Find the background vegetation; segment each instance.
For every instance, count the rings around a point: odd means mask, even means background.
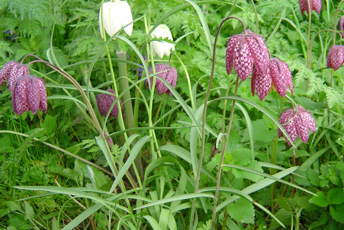
[[[337,21],[344,13],[338,10],[340,0],[324,0],[320,14],[312,12],[310,31],[307,12],[302,16],[298,0],[239,0],[235,1],[129,0],[135,23],[132,36],[126,36],[123,30],[118,34],[124,39],[117,43],[108,37],[106,44],[99,34],[99,11],[102,1],[95,0],[0,0],[0,67],[11,60],[20,61],[26,54],[33,54],[63,69],[82,85],[96,112],[98,119],[115,144],[109,156],[107,147],[82,104],[80,93],[62,76],[45,65],[38,63],[31,65],[31,73],[45,80],[48,94],[48,112],[28,113],[18,116],[12,110],[11,95],[5,84],[0,89],[0,229],[210,229],[214,202],[217,197],[215,228],[220,229],[278,229],[282,226],[298,229],[344,229],[344,164],[343,160],[344,132],[343,82],[344,68],[334,71],[326,66],[328,49],[333,44],[340,44],[342,38],[329,31],[317,32],[328,29],[336,29]],[[228,77],[225,67],[226,44],[230,36],[244,31],[238,20],[226,21],[218,37],[214,74],[206,118],[205,148],[200,178],[197,177],[201,148],[201,120],[205,97],[211,72],[213,47],[216,32],[222,20],[229,15],[239,17],[251,31],[263,36],[272,57],[277,57],[288,64],[293,76],[294,94],[289,96],[313,115],[318,131],[311,134],[308,143],[296,140],[296,162],[293,162],[293,151],[283,138],[278,138],[276,121],[281,113],[292,106],[289,100],[281,97],[272,89],[263,102],[251,94],[250,78],[240,84],[231,131],[226,149],[219,196],[215,196],[216,179],[220,161],[221,139],[226,130],[232,103],[234,92],[235,70]],[[163,22],[170,28],[177,48],[170,57],[155,58],[155,62],[169,63],[178,70],[177,86],[171,97],[151,93],[147,88],[141,87],[143,94],[139,96],[139,85],[134,83],[151,73],[139,71],[141,63],[140,55],[149,56],[147,45],[151,40],[146,23],[153,26]],[[117,58],[116,49],[119,45],[126,52],[128,77],[135,85],[130,90],[133,104],[141,98],[136,126],[130,130],[123,130],[119,121],[113,118],[105,120],[100,116],[94,97],[115,84],[110,73],[109,56],[117,81],[120,77],[119,67],[123,62]],[[142,172],[139,167],[137,173],[132,166],[136,155],[141,156]],[[311,47],[311,55],[307,57],[307,48]],[[147,66],[151,66],[151,60],[147,59]]]

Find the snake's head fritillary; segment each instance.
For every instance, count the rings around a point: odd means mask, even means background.
[[[315,11],[319,14],[321,10],[322,6],[322,0],[309,0],[310,8],[310,10],[314,10]],[[303,11],[309,12],[308,7],[308,0],[299,0],[300,9],[302,14],[305,12]]]
[[[336,71],[337,70],[341,67],[344,62],[344,46],[340,45],[332,45],[328,53],[327,62],[327,66],[328,68],[331,67]]]
[[[289,68],[287,64],[286,63],[281,61],[277,58],[272,58],[269,65],[271,78],[273,83],[276,90],[280,95],[280,96],[285,97],[287,92],[287,88],[289,87],[292,94],[293,94],[293,89],[292,76]]]
[[[14,61],[10,61],[6,63],[0,71],[0,86],[4,84],[9,78],[10,71],[11,71],[13,67],[19,64],[18,62]]]
[[[338,29],[342,31],[344,31],[344,16],[341,16],[340,20],[338,22]],[[341,33],[342,38],[344,38],[344,32]]]
[[[233,67],[238,75],[243,82],[244,82],[251,73],[253,69],[253,65],[254,63],[257,73],[260,74],[265,75],[267,71],[269,60],[269,54],[264,40],[261,36],[254,33],[248,30],[240,34],[234,35],[230,37],[227,44],[226,53],[226,66],[227,74],[230,74]]]
[[[30,68],[23,64],[16,64],[11,70],[9,74],[8,83],[8,88],[11,93],[13,93],[13,89],[14,87],[15,81],[21,77],[25,76],[30,75]]]
[[[97,104],[100,112],[102,116],[106,116],[113,103],[116,99],[115,95],[115,91],[112,89],[107,89],[106,91],[114,95],[104,94],[98,94],[97,97]],[[118,106],[115,104],[112,109],[110,113],[110,116],[112,116],[115,118],[119,117],[118,116]],[[122,103],[121,98],[119,101],[121,106],[122,106]]]
[[[156,64],[155,67],[155,71],[159,77],[163,79],[169,83],[173,88],[175,88],[177,79],[177,70],[173,67],[169,66],[166,64]],[[171,97],[172,93],[168,88],[161,80],[157,78],[156,81],[155,87],[157,90],[159,95],[163,93],[170,94]],[[146,85],[149,89],[150,87],[150,85],[153,84],[153,78],[150,78],[150,82],[146,81]]]
[[[47,112],[47,96],[46,89],[44,81],[40,78],[31,75],[27,75],[19,78],[16,80],[13,87],[12,100],[13,109],[16,114],[20,115],[24,112],[33,111],[31,112],[35,114],[38,110],[44,110],[44,112]]]
[[[289,136],[294,143],[298,135],[303,143],[307,143],[309,138],[309,129],[311,129],[315,134],[316,130],[316,127],[315,122],[313,118],[309,112],[299,105],[298,104],[297,110],[289,109],[285,111],[280,115],[279,122],[283,127]],[[278,129],[278,135],[280,138],[281,134],[281,130],[279,129]],[[291,145],[287,138],[285,138],[288,144]]]

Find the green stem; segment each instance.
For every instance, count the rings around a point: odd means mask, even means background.
[[[156,113],[155,117],[154,122],[155,123],[157,119],[162,106],[164,99],[166,95],[165,93],[164,93],[162,98],[160,102],[157,110]]]
[[[226,136],[227,138],[222,147],[220,164],[219,165],[217,177],[217,182],[216,186],[215,199],[213,209],[212,221],[211,230],[213,229],[215,221],[217,203],[219,199],[219,190],[221,179],[222,167],[225,155],[227,144],[228,142],[231,129],[233,118],[235,106],[236,101],[234,99],[233,101],[230,116],[228,125],[227,132]],[[237,77],[235,91],[234,96],[237,96],[237,94],[239,83],[239,77]]]
[[[204,104],[203,114],[202,121],[202,137],[201,150],[198,169],[196,180],[195,188],[194,192],[197,193],[199,185],[202,162],[204,154],[205,144],[205,128],[206,118],[207,106],[210,94],[211,85],[213,80],[215,67],[216,51],[217,42],[220,31],[223,25],[227,20],[232,19],[236,19],[240,21],[243,27],[244,32],[246,35],[246,28],[242,20],[236,17],[234,17],[230,16],[222,20],[217,31],[215,38],[213,50],[213,56],[211,73],[208,86]],[[192,207],[191,214],[189,229],[193,229],[194,213],[195,211],[196,199],[193,199],[193,203]]]

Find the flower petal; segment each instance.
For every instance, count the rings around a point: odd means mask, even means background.
[[[239,44],[234,48],[234,67],[237,74],[243,82],[244,81],[245,81],[250,74],[251,74],[253,66],[253,61],[249,47],[248,43],[245,39],[241,39],[241,41],[237,43]]]

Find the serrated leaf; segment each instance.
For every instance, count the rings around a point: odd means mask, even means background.
[[[330,213],[333,219],[334,219],[338,222],[344,224],[344,217],[343,219],[344,213],[344,204],[340,204],[342,205],[335,205],[330,207]]]
[[[260,176],[253,173],[238,169],[233,169],[233,174],[238,178],[245,178],[255,182],[257,182],[263,179],[265,177]],[[247,165],[246,167],[253,169],[260,172],[263,172],[262,166],[260,165],[255,161],[254,160],[254,164]]]
[[[327,195],[327,199],[329,204],[340,204],[344,202],[344,193],[342,188],[332,188],[334,189],[330,189]]]
[[[249,201],[243,198],[241,198],[236,201],[232,203],[230,203],[227,207],[229,215],[235,220],[242,223],[253,224],[254,222],[255,213],[253,204]]]
[[[317,197],[315,196],[310,199],[310,202],[317,205],[321,207],[327,207],[329,203],[328,202],[326,197],[323,191],[321,191],[316,193],[318,195]]]
[[[246,165],[252,162],[252,157],[251,150],[249,149],[244,148],[241,148],[234,150],[231,154],[232,157],[235,165],[245,166]]]
[[[24,202],[25,208],[25,218],[26,220],[30,219],[31,220],[33,219],[35,214],[33,209],[28,202]]]

